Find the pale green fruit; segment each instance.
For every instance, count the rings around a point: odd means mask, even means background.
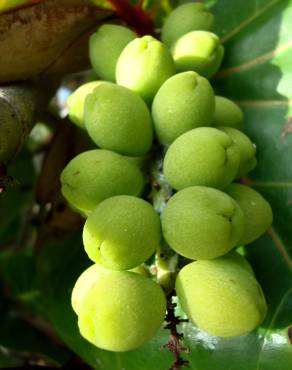
[[[109,24],[104,24],[95,33],[91,35],[89,42],[89,55],[91,63],[95,71],[100,78],[110,81],[115,82],[115,70],[117,61],[121,53],[129,42],[136,38],[136,34],[124,26]]]
[[[175,67],[173,59],[170,53],[165,45],[151,36],[145,36],[141,38],[137,38],[128,44],[121,54],[117,62],[116,75],[117,83],[126,87],[140,94],[147,103],[151,102],[161,85],[170,77],[175,74]]]
[[[143,188],[144,182],[142,173],[136,165],[132,163],[122,156],[116,153],[105,150],[97,149],[84,152],[72,159],[66,166],[61,174],[62,194],[73,207],[87,214],[91,211],[102,201],[112,196],[119,195],[128,195],[139,196]]]
[[[215,96],[215,110],[212,122],[215,127],[218,126],[232,127],[241,130],[243,127],[243,113],[240,107],[235,103],[229,99],[221,96]]]
[[[69,112],[68,112],[70,120],[74,123],[81,128],[85,128],[84,125],[84,108],[85,100],[88,94],[89,94],[98,86],[103,83],[106,83],[103,81],[93,81],[85,84],[76,89],[69,97],[67,100],[67,104]]]
[[[162,216],[162,233],[169,246],[182,256],[192,259],[210,259],[218,257],[226,253],[236,246],[237,246],[243,233],[244,223],[243,213],[238,205],[230,196],[216,189],[205,187],[196,186],[187,188],[176,193],[168,202]]]
[[[155,130],[159,140],[163,144],[171,144],[177,137],[186,132],[197,127],[210,125],[214,111],[214,95],[213,90],[208,80],[191,71],[178,74],[170,78],[161,86],[154,99],[152,107],[152,114]]]
[[[163,292],[160,286],[151,279],[136,273],[124,271],[111,271],[109,274],[102,276],[90,290],[87,294],[80,309],[78,323],[81,334],[89,341],[98,347],[106,350],[118,352],[131,350],[142,345],[153,337],[160,328],[163,322],[166,310],[166,300]]]
[[[194,323],[201,329],[212,335],[226,337],[237,336],[246,334],[253,330],[261,324],[266,314],[267,308],[265,298],[260,286],[252,274],[248,271],[240,267],[229,258],[222,257],[214,260],[196,261],[185,266],[179,273],[176,282],[176,290],[180,303],[190,320]]]
[[[210,13],[204,4],[200,3],[188,3],[179,6],[172,11],[165,20],[162,27],[161,36],[162,41],[169,47],[179,38],[185,34],[191,31],[200,30],[210,30],[212,26],[214,20],[214,16]]]
[[[254,277],[254,272],[250,264],[245,257],[244,257],[234,250],[233,250],[228,253],[229,254],[224,255],[224,261],[228,261],[229,260],[234,264],[236,264],[241,268],[252,274]]]
[[[145,154],[151,148],[153,134],[152,121],[150,113],[147,106],[140,96],[128,89],[124,87],[113,84],[103,84],[98,87],[90,94],[86,97],[84,118],[86,128],[93,141],[101,148],[115,151],[121,154],[132,156],[140,156]]]
[[[238,172],[236,178],[241,177],[245,175],[254,169],[257,163],[256,156],[255,158],[256,153],[256,149],[255,144],[253,144],[249,137],[242,132],[234,128],[230,127],[217,127],[221,130],[230,136],[235,144],[237,145],[240,152],[240,160]]]
[[[233,181],[238,172],[240,157],[239,149],[234,143],[230,136],[217,129],[209,127],[200,127],[187,132],[176,139],[170,146],[166,153],[163,166],[164,173],[167,180],[174,189],[179,190],[191,186],[200,185],[223,189]]]
[[[83,302],[83,301],[87,294],[94,285],[99,278],[110,271],[97,264],[94,264],[88,268],[80,275],[75,284],[72,291],[71,298],[71,303],[72,307],[76,314],[79,314],[80,308]]]
[[[270,205],[263,197],[263,196],[251,188],[247,186],[235,183],[228,186],[225,191],[238,203],[243,212],[244,216],[245,223],[244,232],[242,237],[240,241],[242,245],[248,244],[254,241],[260,237],[269,227],[272,223],[273,217],[272,210]]]
[[[189,71],[191,70],[196,72],[203,76],[208,77],[212,76],[220,67],[224,54],[224,48],[220,42],[219,38],[215,34],[205,31],[193,31],[186,34],[177,40],[172,47],[171,50],[175,63],[177,72]]]
[[[105,267],[116,270],[124,270],[133,268],[145,261],[152,255],[159,245],[161,234],[160,219],[158,215],[150,204],[143,200],[135,197],[123,195],[109,198],[98,205],[89,216],[84,226],[83,235],[84,246],[89,258]]]
[[[100,277],[112,271],[103,267],[99,264],[94,264],[89,267],[80,275],[75,284],[72,291],[71,298],[71,304],[73,309],[78,316],[80,309],[83,301],[87,294]],[[130,270],[131,271],[143,275],[147,277],[151,277],[148,271],[144,265],[140,265]]]

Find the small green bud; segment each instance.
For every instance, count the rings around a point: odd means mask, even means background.
[[[219,69],[224,55],[224,49],[217,35],[206,31],[192,31],[179,38],[174,44],[171,49],[175,63],[177,71],[180,72],[193,70],[203,76],[210,77]]]
[[[165,20],[162,28],[161,37],[162,41],[169,47],[178,39],[185,34],[191,31],[200,30],[210,30],[214,20],[214,16],[210,13],[204,4],[200,3],[188,3],[179,6],[172,11]]]
[[[89,54],[91,63],[98,76],[102,79],[115,82],[115,70],[117,61],[121,53],[128,43],[136,37],[135,33],[123,26],[118,25],[104,24],[90,37],[89,46]]]
[[[244,231],[243,235],[240,241],[241,244],[244,245],[248,244],[259,238],[268,228],[272,223],[273,217],[272,210],[270,205],[263,197],[263,196],[250,187],[244,185],[233,183],[227,187],[225,191],[238,203],[243,212],[245,224]]]
[[[85,84],[76,89],[68,98],[67,100],[67,104],[69,112],[69,117],[71,121],[81,128],[85,128],[84,125],[84,110],[85,100],[88,94],[90,94],[95,88],[101,84],[107,82],[101,81],[93,81]]]
[[[117,83],[131,89],[141,95],[144,100],[148,103],[151,103],[156,93],[162,84],[170,77],[175,74],[175,65],[172,57],[166,46],[161,42],[150,36],[145,36],[141,38],[137,38],[128,44],[119,57],[117,64],[116,73]]]
[[[176,74],[170,78],[161,86],[154,99],[152,107],[152,114],[155,130],[159,140],[163,144],[169,145],[178,137],[182,134],[197,127],[204,126],[209,126],[211,122],[214,110],[214,95],[213,90],[208,80],[192,71]]]
[[[240,158],[239,169],[236,177],[241,177],[245,175],[254,169],[257,163],[256,156],[255,158],[256,150],[256,146],[252,142],[247,135],[240,131],[231,127],[217,127],[221,130],[230,136],[235,144],[237,145],[240,152]]]
[[[212,121],[214,126],[219,126],[232,127],[241,130],[243,127],[243,113],[239,106],[231,100],[224,97],[219,96],[215,96],[215,112]]]

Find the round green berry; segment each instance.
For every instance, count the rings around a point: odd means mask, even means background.
[[[126,87],[140,94],[144,100],[148,103],[152,102],[153,98],[160,87],[168,78],[175,74],[175,67],[173,59],[170,53],[165,45],[151,36],[145,36],[141,38],[137,38],[128,44],[119,57],[117,64],[116,73],[117,83]]]
[[[212,26],[214,20],[214,16],[210,13],[204,4],[200,3],[188,3],[179,6],[172,11],[165,20],[162,27],[161,36],[162,41],[169,47],[179,38],[185,34],[191,31],[200,30],[210,30]]]
[[[225,191],[238,203],[243,212],[245,224],[244,231],[243,235],[240,241],[242,245],[248,244],[254,241],[260,237],[268,228],[272,223],[273,217],[272,210],[270,205],[263,197],[263,196],[251,188],[247,186],[235,183],[228,186]]]
[[[213,90],[208,80],[200,76],[196,72],[190,71],[175,75],[168,79],[161,87],[158,91],[154,99],[152,107],[152,114],[155,130],[159,140],[163,144],[169,145],[178,137],[182,134],[197,127],[210,125],[214,111],[214,95]]]
[[[175,63],[177,71],[180,72],[193,70],[203,76],[208,77],[212,76],[220,67],[224,54],[224,49],[217,35],[206,31],[192,31],[179,38],[174,44],[171,49]]]
[[[140,96],[125,87],[112,84],[102,84],[87,96],[85,103],[85,125],[88,132],[93,141],[101,148],[111,150],[125,155],[134,156],[140,156],[145,154],[151,148],[153,134],[152,121],[150,113],[147,106]]]
[[[256,156],[255,158],[256,151],[256,147],[249,138],[249,137],[242,132],[234,128],[230,127],[217,127],[221,130],[230,136],[235,144],[237,145],[240,153],[240,160],[238,172],[236,177],[241,177],[245,175],[254,169],[257,163]]]
[[[92,66],[99,77],[105,80],[115,82],[115,73],[117,60],[123,50],[129,42],[136,38],[136,34],[124,26],[109,24],[104,24],[95,33],[91,35],[89,42],[89,55]]]
[[[163,166],[165,177],[172,187],[178,190],[191,186],[200,185],[214,187],[219,189],[223,189],[232,182],[238,172],[240,156],[239,149],[234,143],[230,136],[217,129],[209,127],[200,127],[187,132],[180,136],[171,144],[166,153]]]
[[[143,188],[144,182],[143,176],[138,167],[119,154],[105,150],[97,149],[84,152],[80,154],[71,160],[64,169],[61,175],[62,193],[69,203],[75,208],[87,214],[91,211],[102,201],[114,195],[128,195],[139,196]]]
[[[240,267],[229,258],[222,257],[214,260],[196,261],[185,266],[179,273],[176,282],[176,290],[180,303],[190,320],[194,323],[201,329],[212,335],[226,337],[238,336],[246,334],[253,330],[261,324],[266,314],[267,308],[265,298],[260,286],[253,275],[248,271]]]
[[[68,112],[70,120],[74,123],[81,128],[85,128],[84,125],[84,108],[85,100],[88,94],[89,94],[98,86],[103,83],[106,83],[103,81],[93,81],[85,84],[76,89],[68,98],[67,100]]]
[[[83,239],[85,250],[91,260],[104,266],[104,267],[116,270],[125,270],[136,267],[149,258],[159,246],[161,236],[160,225],[160,219],[158,215],[150,204],[143,200],[132,196],[122,195],[109,198],[99,204],[90,214],[84,226],[83,235]]]
[[[80,308],[83,302],[83,301],[87,294],[101,276],[109,272],[110,271],[97,264],[94,264],[88,268],[80,275],[75,284],[72,291],[71,298],[71,303],[72,307],[76,314],[79,314]]]
[[[182,256],[192,259],[211,259],[223,255],[236,246],[242,236],[244,224],[243,214],[239,206],[230,196],[216,189],[196,186],[187,188],[178,192],[172,196],[167,204],[162,216],[162,228],[163,236],[172,249]]]
[[[215,96],[215,110],[212,122],[215,127],[218,126],[232,127],[241,130],[243,127],[243,113],[239,106],[231,100],[221,96]]]
[[[142,275],[126,271],[111,271],[106,275],[102,276],[94,285],[87,294],[80,309],[78,323],[81,334],[89,341],[98,347],[106,350],[118,352],[132,350],[142,345],[153,337],[160,328],[164,319],[166,308],[166,300],[163,292],[160,286],[151,279]]]

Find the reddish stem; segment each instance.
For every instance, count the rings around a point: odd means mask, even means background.
[[[135,30],[139,36],[147,35],[151,35],[156,36],[153,22],[149,14],[142,9],[142,2],[140,2],[135,6],[131,4],[128,0],[107,0],[109,1],[120,18],[125,21],[125,23]]]

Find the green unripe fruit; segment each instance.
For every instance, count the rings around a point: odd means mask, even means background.
[[[233,142],[230,136],[217,129],[209,127],[200,127],[187,132],[176,139],[170,146],[165,156],[163,168],[165,176],[170,185],[177,190],[183,189],[191,186],[200,185],[223,189],[232,182],[238,172],[240,156],[238,147]]]
[[[212,26],[214,20],[214,16],[208,11],[204,4],[200,3],[188,3],[179,6],[172,11],[165,20],[162,29],[161,34],[161,38],[164,43],[169,47],[179,38],[185,34],[191,31],[200,30],[210,30]]]
[[[214,111],[214,95],[213,90],[208,80],[191,71],[178,74],[170,78],[161,86],[154,99],[152,107],[152,115],[156,132],[160,142],[164,144],[171,144],[177,137],[186,132],[197,127],[210,125]]]
[[[87,294],[101,276],[109,272],[110,271],[97,264],[94,264],[85,270],[79,277],[76,282],[72,291],[71,298],[71,303],[72,307],[76,314],[79,314],[80,308],[82,305],[83,301]]]
[[[212,76],[220,67],[224,54],[224,48],[220,42],[219,38],[215,34],[205,31],[193,31],[186,34],[177,40],[171,49],[175,63],[177,72],[180,72],[193,70],[203,76],[208,77]]]
[[[231,100],[224,97],[219,96],[215,96],[215,110],[212,122],[214,126],[223,126],[232,127],[241,130],[243,127],[243,113],[239,106]]]
[[[244,216],[245,225],[243,235],[240,241],[242,245],[248,244],[259,238],[268,228],[272,224],[273,216],[271,207],[269,203],[257,192],[251,188],[247,186],[235,183],[230,185],[226,188],[226,192],[238,203],[243,212]]]
[[[240,160],[238,172],[236,177],[240,177],[245,175],[255,168],[257,161],[255,156],[256,152],[256,147],[252,142],[247,135],[240,131],[231,127],[217,127],[230,136],[235,144],[237,145],[240,153]]]
[[[230,196],[216,189],[196,186],[188,188],[180,191],[170,198],[162,215],[162,231],[164,237],[172,249],[182,256],[192,259],[210,259],[218,257],[226,253],[237,245],[243,233],[244,223],[243,214],[239,206]]]
[[[121,154],[132,156],[139,156],[143,155],[151,148],[153,133],[151,115],[144,101],[136,94],[127,88],[113,84],[103,84],[98,87],[86,98],[84,119],[86,128],[91,138],[99,147],[117,152]]]
[[[122,271],[112,271],[108,274],[100,278],[87,294],[79,313],[79,319],[78,323],[81,334],[89,341],[98,347],[106,350],[119,352],[131,350],[140,346],[153,337],[162,325],[166,309],[166,300],[163,291],[157,283],[146,277],[132,272]]]
[[[170,53],[165,45],[151,36],[145,36],[141,38],[137,38],[128,44],[121,54],[117,63],[116,74],[117,84],[125,86],[141,95],[144,100],[148,103],[151,102],[161,85],[170,77],[175,74],[175,67],[173,59]]]
[[[121,53],[128,43],[135,39],[136,37],[135,33],[123,26],[117,25],[105,24],[100,27],[97,32],[91,35],[89,42],[89,55],[92,66],[99,77],[105,80],[115,82],[115,73],[117,61]]]
[[[109,198],[98,205],[90,214],[84,226],[83,235],[83,239],[85,250],[91,260],[113,270],[125,270],[136,267],[149,258],[154,252],[159,245],[161,237],[160,219],[158,215],[150,204],[143,200],[135,197],[123,195]]]
[[[125,158],[118,154],[110,151],[98,149],[84,152],[80,154],[71,160],[64,169],[61,175],[62,194],[72,206],[87,214],[91,211],[102,201],[110,197],[117,195],[128,195],[139,196],[143,188],[144,182],[143,175],[136,165],[132,163]]]
[[[226,261],[230,260],[233,264],[237,264],[239,268],[241,268],[245,270],[254,276],[254,273],[252,268],[250,264],[245,257],[244,257],[237,252],[233,250],[228,253],[229,254],[224,255],[224,261]]]
[[[88,94],[89,94],[98,86],[103,83],[106,83],[103,81],[93,81],[85,84],[76,89],[68,98],[67,100],[67,104],[69,112],[68,112],[70,120],[74,123],[81,128],[84,128],[84,108],[85,100]]]
[[[212,335],[226,337],[238,336],[246,334],[253,330],[261,324],[266,314],[267,308],[264,296],[260,286],[252,274],[244,269],[238,267],[238,264],[233,262],[228,258],[222,257],[214,260],[204,261],[196,261],[185,266],[179,273],[176,282],[176,290],[181,306],[191,320],[201,329]]]

